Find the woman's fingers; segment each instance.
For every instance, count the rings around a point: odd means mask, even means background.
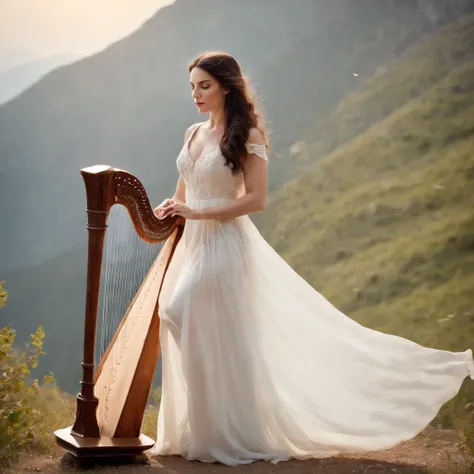
[[[157,207],[160,209],[161,209],[170,205],[174,204],[174,201],[170,199],[166,199]]]
[[[157,218],[161,220],[174,215],[178,215],[179,216],[182,209],[183,205],[175,202],[169,199],[170,203],[170,204],[162,206],[158,210]]]
[[[166,208],[164,208],[160,211],[162,211],[161,217],[162,219],[169,216],[170,215],[175,211],[175,205],[171,205]]]
[[[161,217],[164,217],[170,213],[174,208],[173,206],[169,206],[169,207],[161,209]]]
[[[173,205],[174,205],[174,201],[171,199],[165,199],[158,207],[153,210],[154,213],[157,218],[161,219],[166,216],[162,215]]]

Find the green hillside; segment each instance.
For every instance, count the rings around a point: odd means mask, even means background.
[[[438,30],[435,34],[427,36],[422,42],[410,48],[403,56],[378,69],[374,75],[364,82],[358,90],[349,94],[327,114],[317,120],[313,127],[308,130],[302,140],[306,143],[306,152],[299,156],[299,164],[311,163],[364,132],[367,128],[388,116],[402,104],[419,96],[455,68],[460,66],[467,60],[472,59],[472,51],[474,51],[474,14],[469,14]],[[374,54],[370,41],[367,45],[361,44],[358,49],[369,56]],[[357,70],[357,65],[352,66]]]

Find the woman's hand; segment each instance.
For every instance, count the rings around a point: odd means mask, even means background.
[[[162,219],[163,217],[164,210],[174,203],[173,199],[165,199],[162,203],[153,210],[154,215],[159,219]]]
[[[190,208],[184,204],[176,202],[171,201],[171,203],[169,203],[164,207],[160,209],[162,213],[160,218],[162,219],[169,216],[180,216],[186,219],[198,219],[199,215],[197,211]]]

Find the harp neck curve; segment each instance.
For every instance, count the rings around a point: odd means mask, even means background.
[[[167,239],[178,225],[183,225],[185,221],[176,216],[159,219],[154,215],[152,207],[143,185],[139,179],[127,171],[106,165],[94,165],[80,170],[86,189],[88,221],[88,228],[101,229],[104,224],[111,207],[115,204],[122,204],[128,211],[135,229],[141,239],[149,243],[158,243]]]

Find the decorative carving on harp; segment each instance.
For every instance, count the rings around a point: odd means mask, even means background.
[[[128,172],[102,165],[81,169],[86,189],[88,224],[88,258],[84,340],[83,371],[81,391],[77,396],[76,420],[72,426],[55,431],[56,440],[58,444],[77,457],[93,456],[134,455],[152,447],[155,441],[140,432],[144,414],[151,389],[160,349],[159,336],[158,300],[167,268],[183,231],[184,220],[177,217],[160,220],[155,217],[144,188],[140,181]],[[105,234],[109,212],[114,204],[122,204],[127,210],[136,233],[144,241],[150,244],[165,242],[157,257],[158,248],[150,246],[154,251],[153,261],[141,285],[124,314],[94,373],[96,345],[97,322]],[[114,297],[124,290],[119,288]]]

